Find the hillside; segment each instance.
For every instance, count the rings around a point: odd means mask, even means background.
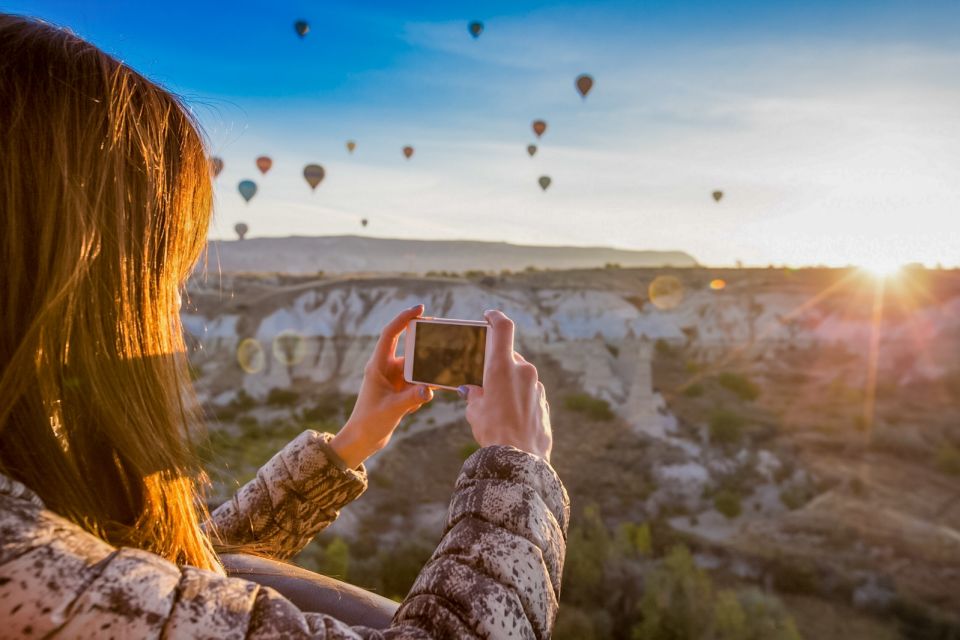
[[[598,247],[532,246],[510,244],[504,242],[407,240],[353,236],[254,238],[241,241],[210,241],[208,270],[226,272],[303,274],[365,272],[401,272],[414,273],[484,270],[495,264],[497,269],[522,270],[531,267],[542,269],[565,269],[601,267],[611,262],[626,267],[688,267],[697,265],[693,257],[681,251],[638,251]]]
[[[551,399],[556,443],[553,462],[571,493],[575,514],[562,613],[567,630],[586,623],[601,637],[629,637],[636,609],[609,610],[611,598],[640,599],[645,578],[676,543],[687,545],[716,581],[751,599],[750,588],[781,599],[806,637],[855,639],[902,636],[922,638],[960,623],[960,448],[960,272],[914,271],[886,287],[881,323],[875,323],[876,282],[848,270],[615,269],[611,268],[460,277],[408,277],[224,276],[218,283],[194,281],[182,318],[193,342],[192,361],[202,402],[212,417],[213,447],[209,459],[221,499],[287,440],[305,427],[335,431],[345,418],[376,335],[396,310],[424,301],[429,314],[477,319],[486,308],[501,308],[516,321],[519,349],[538,367]],[[461,461],[474,449],[456,397],[441,393],[430,406],[404,421],[388,448],[369,461],[372,488],[298,561],[394,596],[402,595],[439,536],[448,498]],[[621,557],[622,534],[644,553]],[[610,542],[597,546],[596,526],[608,532]],[[555,637],[590,637],[568,631]]]

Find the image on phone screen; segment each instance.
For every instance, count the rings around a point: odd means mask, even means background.
[[[466,384],[482,386],[486,335],[487,327],[423,322],[419,322],[416,329],[414,349],[413,379],[419,382],[454,387]]]

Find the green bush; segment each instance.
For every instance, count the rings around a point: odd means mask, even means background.
[[[327,576],[336,578],[341,580],[345,580],[349,577],[350,554],[349,548],[346,542],[340,537],[336,537],[325,547],[318,563],[317,571]]]
[[[662,338],[658,338],[655,343],[655,351],[657,355],[664,356],[671,356],[674,354],[674,350],[672,346],[665,340]]]
[[[636,640],[699,640],[707,638],[718,640],[801,640],[795,624],[779,600],[752,589],[740,591],[716,590],[710,577],[696,566],[689,551],[682,545],[673,548],[660,566],[650,573],[640,606],[642,621],[633,628],[632,637]]]
[[[297,402],[300,396],[299,393],[291,389],[274,388],[269,391],[266,399],[266,403],[271,406],[290,406]]]
[[[719,384],[732,392],[742,400],[747,401],[752,401],[757,399],[761,393],[759,387],[748,378],[740,374],[729,372],[724,372],[719,375],[717,379]]]
[[[709,427],[709,431],[711,442],[722,444],[736,444],[741,440],[745,422],[739,415],[726,409],[717,409],[710,415]]]
[[[742,512],[742,507],[740,495],[730,490],[722,490],[715,495],[713,500],[715,509],[729,519],[737,518]]]
[[[702,385],[697,383],[687,386],[683,391],[683,395],[687,397],[693,398],[702,396],[704,392],[704,389]]]
[[[960,475],[960,449],[949,444],[943,444],[936,450],[936,459],[935,463],[937,468],[944,473],[952,475]]]
[[[475,442],[469,442],[459,447],[459,454],[462,460],[465,460],[471,456],[475,452],[481,448],[479,444]]]
[[[652,554],[653,549],[651,529],[648,523],[640,525],[628,522],[625,522],[620,524],[617,530],[616,541],[617,547],[620,554],[626,556],[642,556],[647,557]]]
[[[583,414],[594,420],[607,421],[614,419],[614,414],[608,402],[600,398],[596,398],[586,393],[578,393],[566,396],[564,404],[567,409]]]
[[[569,605],[560,607],[554,628],[552,637],[556,640],[600,640],[601,636],[597,632],[594,626],[593,621],[589,613],[583,609]]]

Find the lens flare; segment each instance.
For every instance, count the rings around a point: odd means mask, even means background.
[[[263,370],[266,362],[266,358],[263,349],[257,340],[250,338],[245,338],[239,345],[237,349],[237,361],[241,368],[248,374],[256,374]]]
[[[298,333],[292,330],[285,330],[278,334],[274,339],[272,345],[272,352],[275,359],[282,364],[286,366],[293,366],[300,363],[305,358],[307,345],[303,337]]]
[[[727,283],[722,279],[714,279],[709,283],[709,287],[711,290],[718,291],[725,289]]]
[[[648,290],[649,297],[652,304],[661,310],[668,310],[677,307],[683,299],[684,294],[683,290],[683,286],[680,280],[673,276],[658,276],[651,283]]]

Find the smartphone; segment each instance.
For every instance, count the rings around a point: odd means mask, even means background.
[[[404,377],[406,381],[454,390],[465,384],[482,386],[483,380],[488,322],[439,318],[418,318],[409,322],[406,328],[405,340]]]

